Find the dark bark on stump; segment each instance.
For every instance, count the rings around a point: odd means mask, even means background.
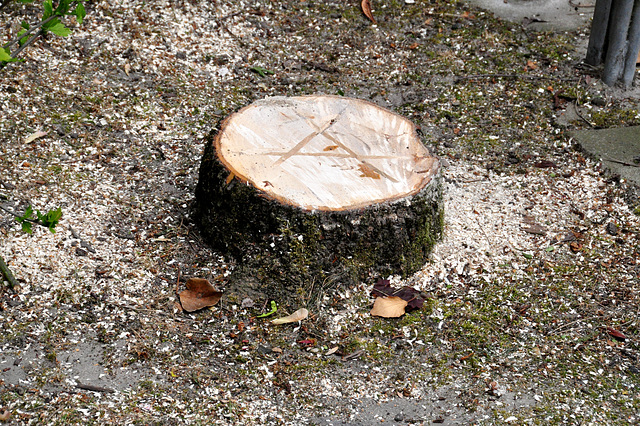
[[[296,304],[309,304],[333,286],[349,286],[371,274],[379,275],[398,274],[405,276],[415,272],[424,265],[433,246],[442,235],[443,217],[441,175],[438,162],[431,182],[416,194],[387,202],[377,203],[360,208],[341,211],[310,210],[282,203],[245,181],[233,176],[216,154],[216,136],[213,132],[207,137],[196,190],[195,218],[206,241],[216,249],[235,258],[239,265],[230,280],[239,298],[245,295],[263,296]]]

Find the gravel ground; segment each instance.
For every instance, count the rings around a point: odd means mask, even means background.
[[[20,282],[13,290],[5,282],[0,291],[0,420],[11,424],[378,424],[638,424],[640,407],[640,210],[629,202],[633,188],[617,177],[604,175],[599,164],[574,149],[568,129],[640,124],[638,95],[605,88],[580,61],[586,32],[534,32],[524,26],[507,23],[458,1],[373,2],[375,25],[360,12],[360,2],[322,1],[124,1],[88,3],[86,20],[66,39],[48,36],[24,52],[26,61],[0,70],[0,195],[4,207],[21,214],[28,205],[43,211],[60,206],[64,214],[54,235],[42,227],[27,235],[9,214],[0,215],[0,253]],[[190,314],[182,311],[175,293],[190,276],[206,278],[224,290],[235,263],[204,246],[190,216],[204,136],[233,111],[267,95],[340,94],[367,99],[404,115],[418,124],[445,166],[445,235],[428,264],[411,278],[390,277],[394,285],[410,285],[428,294],[424,308],[397,319],[371,318],[373,276],[354,288],[338,287],[310,309],[310,318],[300,323],[276,326],[256,316],[268,310],[268,298],[223,297],[216,307]],[[14,35],[23,19],[35,21],[37,8],[13,3],[2,11],[2,41]],[[284,315],[297,308],[277,299]]]

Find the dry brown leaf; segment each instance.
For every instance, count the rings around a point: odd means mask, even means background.
[[[374,23],[376,23],[376,21],[372,14],[370,0],[362,0],[361,4],[362,10],[366,17],[372,21]]]
[[[2,414],[0,414],[0,421],[4,422],[9,420],[11,416],[11,412],[7,411],[9,410],[4,410]]]
[[[337,352],[339,348],[340,347],[336,346],[328,350],[325,354],[327,356],[331,355]]]
[[[374,168],[367,164],[363,163],[359,164],[359,168],[362,173],[361,177],[367,177],[375,179],[380,179],[380,175]]]
[[[338,148],[338,145],[331,145],[326,147],[322,150],[325,151],[332,151]]]
[[[391,297],[377,297],[374,303],[374,305],[370,313],[373,316],[378,316],[388,318],[394,318],[399,317],[405,314],[405,308],[408,303],[404,300],[399,297],[393,296]]]
[[[534,70],[538,68],[537,64],[534,62],[530,60],[528,60],[526,65],[525,69],[530,70]]]
[[[275,325],[283,324],[295,322],[303,320],[308,317],[309,312],[306,308],[301,308],[292,314],[285,317],[276,319],[270,322]]]
[[[29,144],[33,142],[35,140],[42,137],[47,135],[49,132],[36,131],[36,132],[32,134],[25,139],[24,144]]]
[[[635,63],[640,64],[640,51],[638,54],[637,61],[637,62]]]
[[[626,340],[626,336],[619,331],[609,327],[606,328],[608,334],[617,340],[622,341]]]
[[[210,284],[208,280],[199,278],[190,278],[186,283],[187,290],[182,291],[179,295],[183,310],[191,312],[208,307],[214,306],[220,299],[223,293],[217,290]]]

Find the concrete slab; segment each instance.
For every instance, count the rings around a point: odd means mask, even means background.
[[[519,23],[537,31],[570,31],[582,28],[586,28],[593,14],[595,4],[595,0],[577,0],[573,2],[568,0],[467,0],[470,3],[492,12],[497,16],[503,19]]]
[[[584,150],[591,155],[602,160],[603,164],[611,173],[616,174],[637,186],[640,186],[640,126],[615,128],[595,130],[583,130],[571,132],[571,136],[575,138],[576,143]]]

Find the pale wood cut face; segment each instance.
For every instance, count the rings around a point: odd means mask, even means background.
[[[310,210],[346,210],[401,198],[416,193],[428,183],[440,164],[420,142],[413,124],[405,118],[365,101],[335,96],[309,96],[292,98],[276,97],[258,101],[228,118],[216,141],[218,157],[237,177],[248,182],[279,201]]]

